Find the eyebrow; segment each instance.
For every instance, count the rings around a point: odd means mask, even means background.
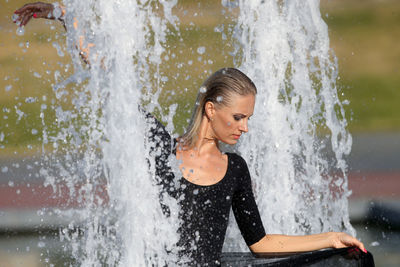
[[[239,113],[235,113],[232,115],[237,116],[246,117],[248,116],[246,115],[247,114]],[[252,114],[247,117],[251,117],[253,114]]]

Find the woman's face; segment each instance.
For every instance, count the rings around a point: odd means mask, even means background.
[[[254,109],[255,101],[255,97],[252,93],[244,96],[236,94],[231,96],[229,105],[216,107],[218,106],[212,105],[214,110],[208,114],[210,119],[212,135],[220,141],[232,145],[237,143],[242,133],[248,132],[248,119],[252,116]],[[206,107],[207,110],[207,104]]]

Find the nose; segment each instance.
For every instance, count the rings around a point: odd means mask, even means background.
[[[242,132],[247,133],[248,131],[248,121],[247,119],[243,119],[241,124],[240,125],[239,130]]]

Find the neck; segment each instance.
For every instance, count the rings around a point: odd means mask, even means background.
[[[217,149],[219,153],[218,143],[218,139],[215,136],[211,127],[211,124],[207,117],[204,115],[198,131],[198,138],[193,148],[193,150],[195,150],[197,154],[201,154],[215,152]]]

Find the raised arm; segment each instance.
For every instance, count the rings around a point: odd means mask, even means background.
[[[340,248],[354,246],[358,247],[361,250],[366,253],[367,252],[362,242],[351,236],[345,233],[337,232],[330,232],[326,233],[316,234],[311,235],[297,236],[283,235],[273,234],[264,236],[261,240],[254,244],[249,247],[253,253],[272,252],[301,252],[308,251],[317,250],[325,248]]]
[[[64,18],[66,14],[66,8],[58,3],[53,4],[40,2],[33,3],[29,3],[18,9],[13,13],[17,16],[13,16],[14,21],[18,26],[23,27],[33,18],[37,19],[41,18],[53,20],[59,20],[63,25],[66,31],[67,29],[65,23]],[[82,59],[85,63],[90,64],[88,59],[91,47],[95,47],[93,43],[89,43],[84,47],[84,36],[79,36],[78,43],[77,41],[76,48],[80,50],[79,54]],[[76,30],[78,27],[78,22],[76,18],[74,18],[73,22],[73,26]]]

